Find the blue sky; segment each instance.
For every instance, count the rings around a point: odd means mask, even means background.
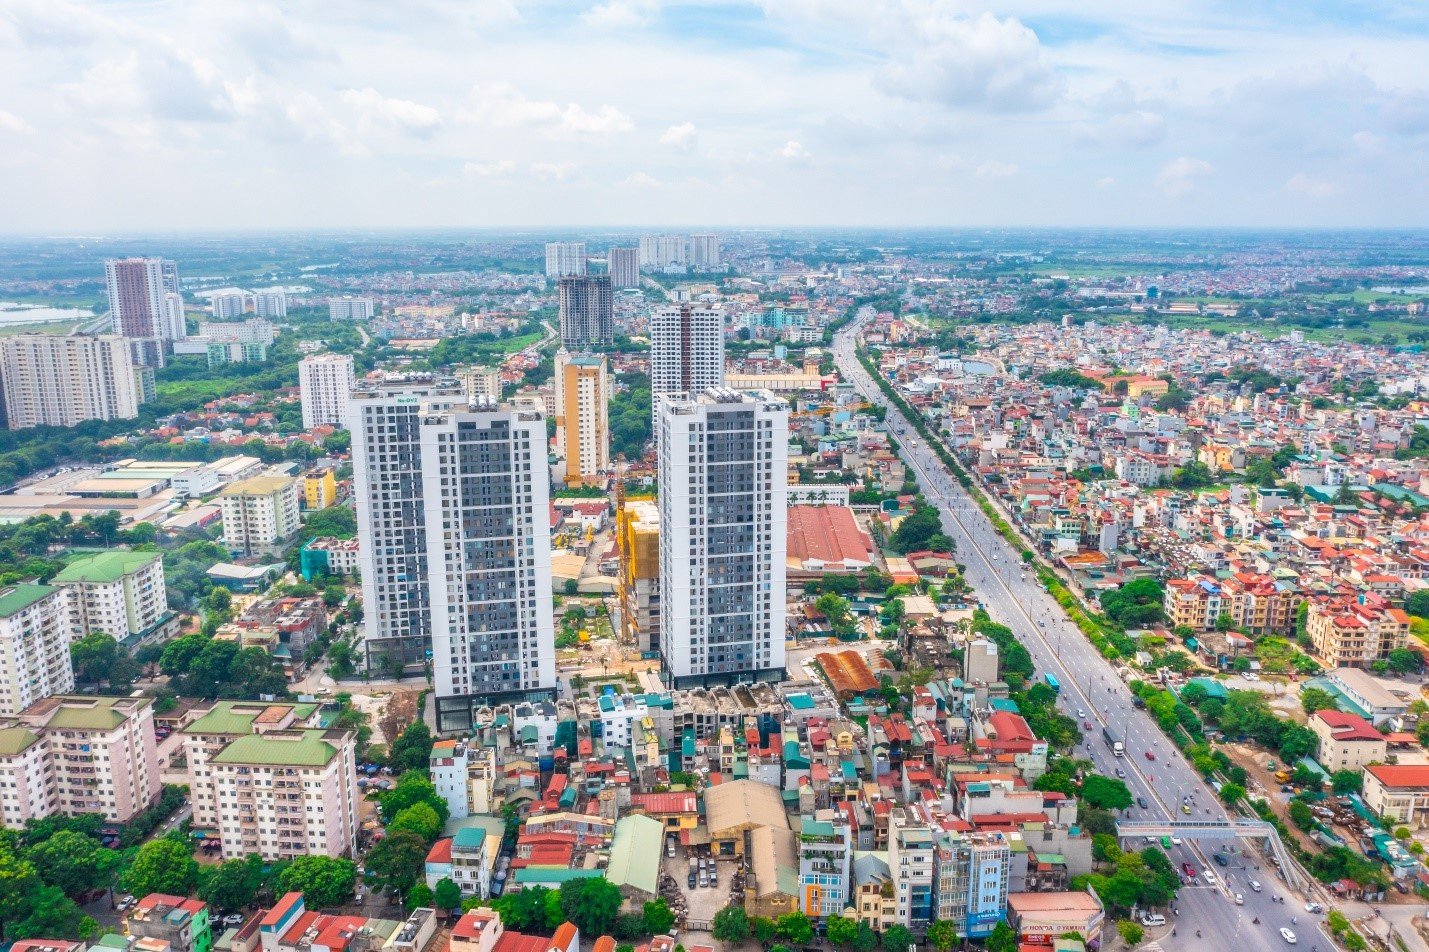
[[[1424,226],[1428,196],[1429,84],[1423,66],[1429,3],[1391,0],[1009,0],[997,4],[940,0],[531,0],[286,0],[280,4],[238,0],[6,0],[0,21],[0,188],[7,232],[43,232],[286,227],[681,225],[1125,225]]]

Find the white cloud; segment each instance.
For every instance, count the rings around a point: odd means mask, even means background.
[[[664,187],[665,183],[659,180],[645,172],[640,171],[631,175],[621,182],[622,186],[645,189],[655,189]]]
[[[566,181],[574,177],[578,170],[575,163],[567,161],[558,163],[536,163],[531,166],[531,172],[539,179],[550,181]]]
[[[1096,184],[1099,189],[1107,189],[1115,186],[1117,180],[1113,177],[1107,176],[1099,179]]]
[[[1003,163],[994,160],[990,160],[980,164],[975,170],[974,174],[978,177],[986,179],[996,179],[1005,178],[1015,175],[1018,171],[1017,164]]]
[[[985,108],[997,111],[1022,111],[1048,106],[1057,93],[1057,81],[1035,33],[1015,18],[1000,19],[988,12],[975,17],[931,13],[916,20],[916,47],[901,55],[896,49],[889,64],[878,73],[878,85],[890,94],[917,101],[930,101],[953,107]]]
[[[613,106],[604,103],[593,112],[573,102],[561,107],[556,102],[531,99],[510,83],[502,81],[488,84],[480,84],[472,89],[469,106],[458,113],[458,120],[504,128],[528,126],[538,127],[557,137],[600,136],[631,131],[634,126],[632,120]]]
[[[1199,180],[1211,174],[1214,170],[1210,163],[1197,158],[1183,156],[1172,160],[1163,165],[1156,178],[1156,184],[1169,197],[1180,197],[1190,192]]]
[[[811,158],[811,154],[803,144],[795,140],[790,140],[779,150],[779,155],[788,161],[799,163],[808,162]]]
[[[590,26],[605,29],[630,29],[645,26],[652,22],[658,14],[660,5],[658,0],[609,0],[599,4],[582,14],[581,19]]]
[[[419,138],[429,138],[441,128],[442,122],[440,114],[435,108],[404,99],[386,97],[370,86],[361,90],[349,89],[343,92],[341,98],[343,103],[355,110],[358,116],[358,130],[366,136],[382,130],[390,129]]]
[[[464,163],[462,170],[464,175],[483,177],[497,177],[509,175],[516,171],[517,166],[515,161],[507,159],[487,162],[479,162],[471,161]]]
[[[1144,148],[1161,142],[1165,136],[1165,123],[1163,117],[1158,113],[1142,109],[1114,114],[1099,122],[1081,123],[1074,127],[1073,134],[1078,141],[1090,144],[1129,148]]]
[[[1379,155],[1383,150],[1383,138],[1368,131],[1361,130],[1351,135],[1351,142],[1359,152],[1365,155]]]
[[[72,106],[96,114],[101,121],[131,119],[201,122],[225,121],[233,118],[238,110],[233,98],[234,87],[225,81],[213,63],[177,46],[170,40],[162,39],[158,42],[131,49],[122,57],[102,59],[85,71],[79,81],[62,85],[60,90]]]
[[[698,137],[698,133],[694,124],[688,121],[677,125],[670,126],[660,137],[659,143],[683,151],[688,151],[693,148]]]
[[[31,125],[19,116],[4,110],[0,110],[0,132],[6,132],[16,134],[32,135],[36,132]]]
[[[1285,182],[1285,188],[1291,192],[1313,198],[1323,198],[1331,196],[1337,192],[1337,188],[1334,183],[1326,180],[1316,179],[1304,173],[1297,173]]]

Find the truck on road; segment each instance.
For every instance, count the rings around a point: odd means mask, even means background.
[[[1102,732],[1106,743],[1112,750],[1115,756],[1119,757],[1124,756],[1124,746],[1121,740],[1116,735],[1110,726],[1105,726]]]

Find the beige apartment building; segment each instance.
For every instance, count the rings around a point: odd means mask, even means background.
[[[237,556],[278,555],[299,528],[300,486],[298,480],[285,476],[258,476],[230,485],[219,497],[222,513],[224,545]]]
[[[1315,655],[1326,668],[1351,667],[1367,667],[1376,661],[1386,659],[1391,651],[1406,647],[1410,631],[1409,617],[1402,609],[1391,607],[1381,598],[1371,594],[1324,604],[1312,602],[1307,614],[1306,629]]]
[[[218,701],[204,713],[182,730],[194,827],[206,831],[217,831],[219,824],[217,792],[210,760],[234,741],[243,737],[318,726],[319,706],[315,704],[272,703],[257,701]]]
[[[22,334],[0,339],[0,381],[2,385],[8,429],[17,430],[41,425],[72,426],[87,420],[129,419],[136,416],[145,394],[133,364],[128,341],[116,335],[85,336],[77,335]]]
[[[159,635],[168,621],[175,630],[178,623],[168,605],[165,578],[161,553],[113,550],[73,560],[51,582],[68,590],[71,622],[77,637],[101,631],[131,645],[150,637]]]
[[[1376,764],[1365,768],[1363,775],[1363,798],[1367,807],[1377,815],[1389,818],[1393,822],[1417,827],[1424,826],[1429,816],[1429,765],[1392,765]]]
[[[1317,760],[1324,769],[1331,773],[1341,770],[1358,771],[1369,763],[1383,763],[1387,755],[1387,742],[1384,736],[1363,718],[1357,715],[1336,710],[1320,710],[1311,715],[1308,725],[1319,739]]]
[[[60,587],[32,584],[18,584],[0,588],[0,716],[15,716],[46,697],[72,691],[75,684],[70,652],[72,632],[68,593]]]
[[[96,812],[115,822],[126,822],[158,799],[160,784],[151,698],[58,696],[43,699],[13,718],[0,719],[0,816],[8,829],[22,827],[27,821],[58,813],[74,815]]]
[[[345,730],[295,729],[252,734],[234,739],[209,759],[223,857],[233,859],[256,853],[273,862],[305,855],[352,856],[356,846],[358,790],[356,783],[355,732]]]
[[[557,419],[560,444],[565,462],[565,480],[568,485],[580,485],[596,481],[610,466],[610,435],[608,421],[608,407],[612,396],[608,363],[605,357],[587,355],[561,358],[558,354]]]

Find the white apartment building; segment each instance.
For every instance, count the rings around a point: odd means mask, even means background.
[[[224,545],[238,556],[271,555],[279,553],[298,530],[301,490],[300,481],[286,476],[257,476],[229,485],[218,497],[222,513]]]
[[[296,729],[271,731],[236,738],[209,759],[217,808],[219,836],[224,859],[236,859],[255,853],[272,862],[308,855],[335,857],[355,855],[358,797],[354,732],[348,730]]]
[[[287,316],[287,303],[286,292],[281,289],[269,289],[271,290],[254,291],[251,298],[255,315],[261,318],[279,318]]]
[[[76,683],[69,651],[73,635],[70,623],[69,593],[60,587],[22,583],[0,588],[0,716],[14,716],[44,698],[72,691]]]
[[[724,318],[719,310],[686,304],[655,308],[650,315],[652,396],[657,399],[662,394],[698,394],[711,387],[724,386]]]
[[[404,664],[424,664],[431,644],[431,629],[420,432],[422,410],[440,411],[468,403],[464,388],[453,378],[414,374],[386,376],[381,382],[360,385],[351,395],[348,428],[351,432],[355,505],[358,521],[358,538],[363,541],[360,572],[363,592],[365,657],[370,668],[389,658]]]
[[[278,327],[263,316],[259,316],[240,321],[228,321],[224,322],[206,321],[198,323],[198,337],[217,342],[258,343],[270,345],[278,338]]]
[[[351,355],[331,353],[324,353],[303,358],[299,363],[300,394],[304,429],[310,429],[319,425],[347,426],[348,408],[351,392],[355,384],[354,362]]]
[[[459,374],[468,399],[487,399],[499,403],[502,396],[502,384],[499,368],[491,368],[479,366],[473,366]]]
[[[640,284],[640,257],[639,248],[619,248],[611,247],[607,255],[607,268],[613,289],[623,289],[638,288]]]
[[[895,900],[894,922],[920,933],[934,920],[936,914],[937,886],[935,866],[935,840],[931,829],[902,809],[895,809],[890,817],[888,860]]]
[[[709,271],[721,267],[720,242],[718,235],[706,234],[689,236],[687,262],[694,271]]]
[[[584,242],[550,242],[545,244],[545,272],[548,277],[556,278],[572,276],[584,276],[587,272],[587,261],[586,246]]]
[[[53,696],[35,703],[17,716],[0,719],[0,817],[7,828],[20,828],[28,821],[57,813],[70,815],[99,813],[111,821],[123,823],[153,804],[161,791],[153,719],[152,698],[136,697]]]
[[[70,616],[75,638],[102,631],[121,641],[131,639],[135,642],[149,636],[173,615],[167,603],[167,593],[161,553],[113,550],[71,561],[52,581],[52,585],[68,589]]]
[[[485,404],[424,413],[420,424],[421,470],[425,516],[434,677],[439,732],[470,729],[473,709],[495,701],[554,696],[555,664],[545,420],[543,414]]]
[[[177,311],[167,302],[166,294],[180,295],[176,265],[172,262],[157,258],[125,258],[105,261],[107,291],[113,330],[125,338],[183,339],[186,335],[181,306]]]
[[[210,299],[210,311],[215,320],[230,320],[240,318],[247,311],[247,295],[242,290],[220,291],[212,295]]]
[[[343,320],[370,321],[375,314],[375,300],[370,297],[362,297],[344,296],[328,299],[329,313],[330,320]]]
[[[783,679],[785,667],[788,404],[767,392],[751,395],[714,387],[695,396],[657,396],[661,606],[661,652],[666,674],[677,688],[746,681]]]
[[[182,740],[195,827],[205,831],[217,831],[220,823],[218,791],[210,761],[236,739],[253,735],[262,736],[275,731],[291,731],[318,727],[321,715],[319,705],[253,701],[217,701],[205,712],[182,730]]]
[[[688,262],[688,245],[686,239],[682,236],[665,235],[640,237],[638,249],[640,267],[658,270],[674,267],[682,267]]]
[[[141,382],[132,362],[129,342],[115,334],[98,336],[27,334],[0,338],[0,380],[2,384],[8,428],[15,430],[42,425],[71,426],[87,420],[131,419],[136,416],[144,395]]]

